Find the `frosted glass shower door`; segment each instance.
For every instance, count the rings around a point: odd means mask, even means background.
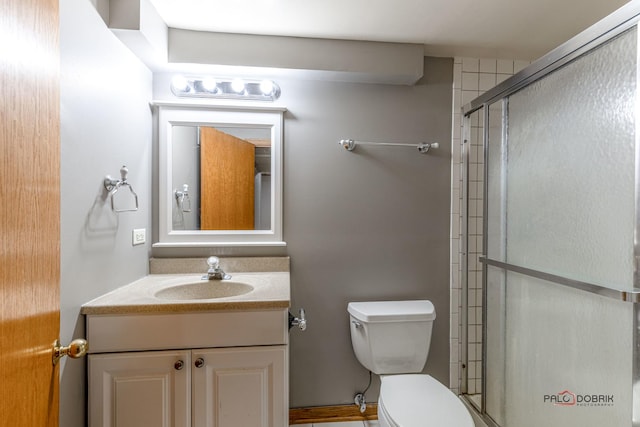
[[[488,115],[502,125],[490,128],[487,148],[486,287],[486,413],[502,427],[576,426],[611,427],[632,426],[634,304],[610,297],[619,290],[634,290],[634,235],[636,224],[636,104],[637,32],[634,28],[492,105]]]

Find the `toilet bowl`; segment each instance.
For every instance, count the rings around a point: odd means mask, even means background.
[[[432,326],[435,316],[435,309],[432,303],[426,300],[417,301],[397,301],[353,302],[348,304],[352,345],[357,358],[362,365],[374,373],[380,375],[381,385],[378,403],[378,418],[381,427],[473,427],[474,423],[467,409],[454,393],[430,375],[420,374],[426,362],[430,345]]]
[[[394,375],[382,376],[381,381],[381,390],[378,402],[378,419],[381,427],[411,427],[415,426],[466,427],[473,427],[474,423],[467,409],[457,396],[445,386],[429,375],[417,374]]]

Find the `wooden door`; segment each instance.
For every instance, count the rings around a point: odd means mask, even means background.
[[[226,348],[203,350],[193,350],[192,357],[195,364],[192,376],[193,427],[288,427],[288,405],[287,346],[268,346],[263,347]]]
[[[190,395],[191,365],[189,350],[173,351],[133,352],[90,355],[88,363],[89,398],[89,427],[191,427],[190,415],[191,403]]]
[[[201,157],[201,209],[200,213],[201,229],[206,230],[254,230],[254,206],[255,146],[246,141],[209,127],[201,127],[200,131]]]
[[[15,427],[58,426],[58,371],[52,364],[52,344],[59,335],[59,266],[60,200],[59,87],[59,40],[58,0],[4,0],[0,10],[0,151],[0,425]]]

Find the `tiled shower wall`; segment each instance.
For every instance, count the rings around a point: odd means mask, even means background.
[[[463,371],[461,367],[462,343],[461,325],[462,297],[462,241],[461,236],[463,220],[461,215],[463,203],[462,178],[462,107],[472,100],[527,66],[530,61],[497,59],[462,58],[456,57],[454,60],[452,156],[451,257],[451,285],[450,366],[450,387],[456,394],[460,392]],[[468,374],[468,394],[475,394],[481,391],[482,302],[481,269],[477,259],[482,247],[482,189],[483,165],[481,123],[481,118],[472,122],[469,156],[469,223],[468,238],[469,242],[468,331],[468,343],[469,363],[467,368]]]

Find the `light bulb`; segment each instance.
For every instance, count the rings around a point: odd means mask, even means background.
[[[207,92],[214,93],[217,91],[217,83],[215,79],[211,78],[206,78],[202,80],[202,86]]]
[[[181,76],[175,76],[172,78],[172,82],[171,84],[175,91],[184,92],[189,92],[190,86],[189,88],[189,83],[185,77]]]
[[[272,81],[268,80],[262,80],[260,84],[260,90],[263,94],[267,96],[272,94],[274,89],[274,85]]]
[[[245,88],[245,84],[243,80],[241,79],[234,79],[231,83],[231,88],[234,92],[239,93],[240,93],[244,92]]]

